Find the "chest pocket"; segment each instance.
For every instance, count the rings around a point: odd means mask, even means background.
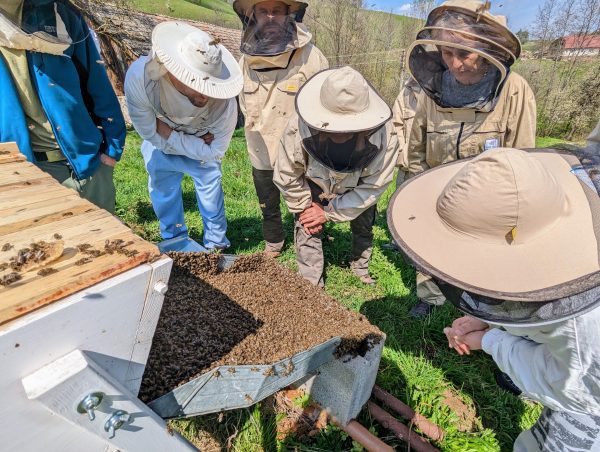
[[[260,113],[260,103],[259,94],[260,84],[258,80],[255,80],[250,76],[247,73],[244,79],[243,94],[243,98],[246,111],[246,124],[248,127],[252,127],[253,123],[257,121]]]
[[[277,91],[287,94],[294,99],[297,93],[306,81],[306,77],[302,74],[297,74],[293,76],[281,81],[277,85]]]
[[[460,134],[461,124],[450,121],[441,121],[437,122],[428,122],[427,126],[426,149],[426,162],[430,167],[434,167],[446,163],[453,161],[457,159],[457,142]]]
[[[501,121],[488,121],[481,124],[465,124],[461,141],[460,150],[460,157],[464,158],[476,156],[484,151],[504,146],[506,130]]]

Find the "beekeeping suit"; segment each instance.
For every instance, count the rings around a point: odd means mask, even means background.
[[[513,450],[517,452],[583,450],[600,451],[600,266],[598,258],[600,230],[600,199],[595,191],[574,172],[584,163],[568,153],[551,150],[528,152],[500,147],[473,158],[439,167],[410,179],[394,195],[388,208],[388,225],[396,243],[413,263],[438,279],[453,304],[467,315],[467,323],[456,322],[444,331],[450,340],[468,343],[471,353],[480,348],[490,355],[518,391],[542,404],[544,408],[537,424],[517,437]],[[479,343],[463,340],[470,335],[479,335]],[[598,172],[598,166],[588,170]]]
[[[524,79],[509,70],[520,54],[521,46],[517,38],[506,26],[505,17],[491,15],[483,2],[453,0],[446,2],[431,12],[425,26],[419,33],[407,53],[409,71],[421,89],[417,96],[418,108],[405,108],[406,93],[402,92],[399,98],[400,107],[395,112],[395,121],[412,119],[410,130],[406,132],[406,155],[402,169],[414,174],[447,162],[476,155],[485,150],[505,146],[520,148],[533,148],[535,144],[536,118],[536,105],[533,93]],[[480,82],[470,85],[463,85],[453,77],[442,56],[443,48],[458,52],[477,53],[483,60],[483,77]],[[409,82],[406,89],[414,91]]]
[[[399,158],[400,174],[413,175],[442,164],[476,155],[486,150],[500,147],[535,148],[536,106],[533,93],[525,80],[509,70],[520,55],[521,45],[518,39],[507,27],[505,17],[489,14],[489,3],[475,0],[449,0],[431,12],[425,25],[407,51],[407,65],[412,78],[404,88],[395,104],[394,119],[399,136],[402,154]],[[417,278],[417,297],[429,305],[439,305],[445,303],[445,298],[428,276],[418,273]],[[415,317],[422,317],[430,309],[420,304],[413,313]]]
[[[322,222],[350,222],[352,233],[351,269],[364,283],[373,284],[368,272],[368,266],[372,251],[373,227],[376,211],[376,203],[392,180],[398,149],[396,134],[390,120],[391,111],[382,99],[357,71],[348,67],[323,71],[311,78],[299,93],[297,100],[297,113],[290,121],[283,135],[275,166],[274,182],[279,187],[290,211],[296,215],[295,240],[297,259],[300,274],[315,285],[322,286],[324,264],[322,246],[322,229],[312,232],[303,219],[303,214],[316,204],[323,211]],[[344,136],[341,141],[336,136]]]
[[[284,235],[279,207],[280,203],[279,192],[272,181],[274,164],[280,139],[285,128],[294,111],[294,100],[297,92],[312,75],[328,67],[328,62],[321,52],[311,43],[312,36],[301,22],[308,3],[285,0],[273,9],[262,8],[267,2],[249,0],[236,0],[233,5],[244,26],[241,48],[243,55],[240,62],[244,78],[244,87],[240,97],[240,106],[245,118],[245,132],[249,156],[253,169],[254,182],[264,219],[263,232],[268,252],[279,253],[283,247]]]

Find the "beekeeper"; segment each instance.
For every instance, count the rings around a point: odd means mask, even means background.
[[[440,167],[412,179],[401,187],[391,200],[388,211],[388,224],[394,239],[414,264],[444,283],[439,285],[456,307],[466,314],[444,330],[450,345],[462,355],[481,349],[491,356],[505,376],[503,386],[510,382],[517,391],[541,403],[545,408],[536,424],[517,438],[513,449],[518,452],[579,450],[600,450],[600,209],[598,193],[575,173],[582,163],[571,155],[547,150],[530,152],[499,147],[466,161]]]
[[[369,275],[368,267],[372,252],[373,228],[376,212],[376,203],[392,180],[398,151],[397,137],[390,120],[391,111],[384,101],[357,71],[348,67],[319,72],[299,90],[296,102],[297,113],[293,116],[284,132],[275,165],[274,182],[279,188],[290,210],[295,216],[295,242],[299,273],[314,285],[323,286],[324,260],[322,246],[322,232],[327,222],[350,222],[352,237],[351,269],[365,284],[375,283]]]
[[[328,62],[321,52],[310,42],[312,37],[302,22],[308,3],[287,0],[273,1],[236,0],[232,4],[243,24],[244,30],[241,47],[243,55],[240,62],[244,76],[244,88],[240,96],[240,106],[245,118],[245,133],[255,187],[263,217],[263,234],[265,241],[265,251],[274,256],[278,256],[284,246],[284,233],[281,216],[279,191],[273,182],[273,167],[282,133],[294,112],[294,99],[301,86],[314,74],[328,67]]]
[[[407,52],[407,64],[412,78],[400,94],[394,109],[394,117],[403,153],[399,159],[401,179],[406,171],[411,176],[442,164],[479,154],[484,151],[503,146],[525,149],[535,147],[536,119],[536,106],[533,93],[525,80],[510,69],[521,53],[520,40],[506,27],[506,18],[489,14],[489,3],[475,0],[451,0],[445,2],[430,13],[425,26]],[[426,317],[434,305],[444,304],[445,298],[428,275],[417,273],[417,295],[420,301],[411,311],[412,317]]]
[[[197,201],[204,227],[203,244],[206,249],[223,249],[229,246],[222,185],[221,161],[229,145],[237,121],[237,105],[235,99],[243,87],[241,70],[231,53],[209,34],[185,23],[171,21],[158,24],[152,32],[152,55],[142,57],[132,64],[126,75],[125,90],[129,111],[134,127],[144,140],[141,150],[149,176],[148,185],[153,208],[159,220],[161,234],[164,240],[187,236],[188,230],[185,224],[181,185],[184,174],[190,175],[194,183]]]
[[[126,127],[119,103],[108,78],[105,68],[86,22],[79,12],[65,2],[53,0],[3,0],[0,4],[0,142],[15,142],[27,159],[65,186],[76,191],[84,198],[113,213],[115,209],[115,187],[113,181],[113,169],[122,154],[126,133]]]

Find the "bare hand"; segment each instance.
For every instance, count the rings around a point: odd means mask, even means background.
[[[107,166],[115,168],[117,161],[113,158],[108,156],[108,155],[101,153],[100,155],[100,159],[101,163]]]
[[[214,135],[211,133],[209,132],[202,136],[201,137],[205,143],[205,144],[210,146],[214,140]]]
[[[172,129],[165,123],[159,119],[157,117],[156,122],[156,130],[157,132],[163,139],[168,140],[172,132]]]
[[[449,348],[454,348],[461,356],[465,354],[469,355],[471,350],[480,350],[482,347],[481,342],[484,335],[489,329],[488,325],[474,318],[473,320],[464,320],[458,324],[462,324],[463,328],[467,327],[471,328],[480,327],[485,325],[485,329],[481,330],[476,330],[466,333],[460,329],[454,327],[455,322],[453,323],[453,327],[445,328],[444,332],[447,337],[449,345]]]
[[[472,332],[485,330],[489,328],[488,324],[474,317],[468,315],[459,318],[455,320],[452,324],[452,328],[456,330],[459,335],[465,335]]]
[[[324,228],[323,224],[318,226],[313,228],[308,228],[307,232],[311,234],[312,235],[316,235],[322,232]]]
[[[315,230],[319,229],[317,233],[321,231],[323,226],[327,221],[324,211],[323,206],[319,203],[313,202],[311,206],[303,211],[300,215],[299,221],[305,229],[306,233],[313,234],[310,230]]]

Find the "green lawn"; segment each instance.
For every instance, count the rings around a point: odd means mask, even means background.
[[[442,329],[459,314],[451,305],[439,309],[426,321],[414,321],[407,316],[408,310],[416,301],[414,271],[396,252],[383,250],[381,246],[391,240],[386,225],[386,207],[393,191],[391,187],[379,201],[379,212],[376,220],[374,250],[370,273],[379,280],[374,288],[365,286],[349,271],[350,237],[348,224],[326,226],[325,256],[327,263],[326,291],[344,304],[365,315],[387,335],[377,383],[448,431],[445,441],[438,445],[442,451],[510,451],[512,443],[520,431],[533,425],[540,410],[538,406],[524,402],[498,389],[493,378],[494,362],[481,352],[469,357],[461,357],[449,350]],[[253,409],[231,412],[220,418],[214,415],[173,422],[174,427],[204,449],[224,447],[229,439],[234,451],[304,450],[308,451],[359,450],[345,434],[336,428],[329,428],[308,443],[300,443],[291,437],[284,445],[277,441],[274,431],[275,416],[257,405]],[[223,163],[223,180],[232,253],[251,253],[262,250],[260,212],[252,183],[251,172],[242,131],[237,131]],[[117,214],[140,235],[151,241],[159,241],[158,223],[153,213],[147,190],[147,179],[139,149],[141,141],[135,132],[130,132],[124,156],[115,173],[117,189]],[[192,237],[199,239],[202,233],[202,225],[197,209],[191,181],[187,178],[184,182],[184,199],[186,220]],[[469,421],[453,413],[443,401],[448,394],[458,397],[476,416]],[[284,265],[295,266],[292,242],[292,218],[286,212],[287,247],[280,260]],[[389,433],[369,419],[368,414],[363,413],[360,420],[388,442],[395,444]]]
[[[232,7],[224,0],[126,0],[131,6],[145,12],[164,15],[179,18],[206,22],[233,28],[241,28],[240,22]]]

